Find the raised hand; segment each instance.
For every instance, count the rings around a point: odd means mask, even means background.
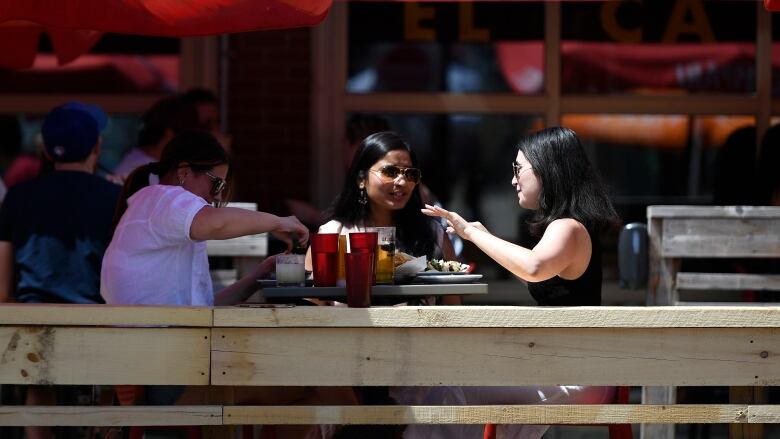
[[[421,211],[428,216],[444,218],[448,223],[447,233],[457,233],[461,238],[469,240],[469,232],[475,229],[488,232],[486,228],[479,222],[468,222],[455,212],[449,211],[440,207],[426,204],[425,207]]]

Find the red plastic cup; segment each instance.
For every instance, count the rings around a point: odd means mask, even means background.
[[[312,258],[313,268],[314,285],[318,287],[336,286],[338,275],[338,246],[339,234],[333,233],[327,233],[323,234],[315,234],[311,235]]]
[[[370,302],[371,282],[374,271],[374,258],[375,256],[373,252],[354,252],[345,254],[347,306],[352,307],[363,308],[370,307]]]
[[[376,257],[376,251],[378,240],[378,232],[354,232],[349,233],[350,251],[360,253],[369,252]],[[372,270],[371,280],[371,284],[376,286],[376,279],[375,272]],[[376,261],[375,260],[374,265],[375,267]]]

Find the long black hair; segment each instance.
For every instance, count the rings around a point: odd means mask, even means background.
[[[149,178],[152,173],[161,177],[171,172],[175,172],[182,163],[187,163],[193,172],[207,172],[219,165],[228,164],[227,188],[221,203],[225,204],[230,197],[231,179],[230,161],[228,154],[212,134],[205,131],[193,130],[187,130],[178,134],[167,143],[158,162],[154,162],[138,167],[127,177],[115,211],[112,230],[116,227],[127,208],[127,199],[144,187],[149,186]]]
[[[417,166],[416,156],[411,148],[401,136],[394,132],[389,131],[372,134],[364,139],[356,151],[345,179],[343,187],[336,199],[331,210],[331,218],[347,225],[362,225],[370,216],[370,203],[362,204],[358,202],[360,191],[358,183],[368,178],[368,170],[391,151],[398,150],[407,151],[411,158],[413,168]],[[438,247],[438,237],[435,231],[438,223],[421,213],[423,206],[418,183],[414,188],[409,200],[403,209],[392,212],[398,242],[414,255],[433,257]]]
[[[618,222],[618,216],[607,195],[605,187],[591,165],[578,137],[572,129],[558,127],[552,127],[534,133],[520,140],[518,148],[530,163],[534,173],[541,181],[541,191],[539,197],[539,206],[535,216],[530,223],[531,231],[534,235],[541,236],[550,223],[559,218],[572,218],[580,222],[593,232],[603,227],[615,226]]]

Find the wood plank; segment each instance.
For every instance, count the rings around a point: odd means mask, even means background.
[[[733,306],[718,308],[711,308],[700,306],[680,307],[549,307],[477,306],[410,307],[374,307],[368,308],[324,307],[257,308],[237,307],[214,307],[214,327],[359,327],[372,328],[383,327],[406,328],[480,328],[657,328],[780,327],[780,306]]]
[[[758,274],[702,273],[682,272],[677,274],[677,289],[704,290],[750,290],[773,291],[780,291],[780,275]]]
[[[298,406],[294,407],[278,406],[225,406],[224,411],[224,424],[304,425],[315,424],[483,424],[487,423],[504,424],[588,424],[655,423],[746,423],[749,408],[745,405],[497,405],[493,406]],[[762,406],[776,416],[780,415],[780,406]],[[768,416],[763,419],[773,419]]]
[[[679,266],[679,261],[663,257],[662,243],[663,231],[663,226],[662,221],[658,219],[648,218],[649,266],[648,291],[647,289],[646,305],[660,305],[664,306],[671,305],[679,299],[674,284],[675,279],[674,274]]]
[[[152,426],[191,425],[222,425],[222,406],[199,406],[0,406],[0,426]]]
[[[773,258],[780,257],[780,219],[667,219],[663,221],[662,250],[663,257],[766,257]]]
[[[0,345],[3,349],[0,355],[0,384],[157,384],[204,385],[209,383],[210,341],[210,329],[170,328],[116,328],[25,326],[0,326]]]
[[[207,254],[210,256],[254,256],[256,257],[267,256],[268,250],[268,238],[266,233],[223,240],[213,240],[207,241]]]
[[[750,405],[748,408],[748,422],[753,423],[780,423],[780,414],[777,409],[778,405]]]
[[[168,326],[207,327],[212,325],[212,310],[204,307],[157,306],[62,304],[31,304],[5,303],[0,305],[0,325],[57,325],[80,326]]]
[[[644,386],[642,389],[642,404],[654,404],[658,405],[673,404],[676,402],[676,387],[670,386]],[[641,423],[639,430],[641,439],[673,439],[675,436],[675,424],[647,423]]]
[[[734,306],[735,303],[741,303],[734,301],[722,301],[718,302],[714,301],[679,301],[675,305],[693,307],[693,306],[708,307],[729,307]],[[760,307],[764,307],[771,308],[776,306],[778,304],[775,302],[750,302],[751,306]]]
[[[749,387],[733,386],[729,388],[729,403],[749,405],[754,404],[766,404],[768,401],[768,388],[764,387]],[[733,424],[729,426],[729,437],[733,439],[739,438],[746,439],[760,439],[764,438],[764,428],[763,424],[749,423],[751,424]]]
[[[222,328],[213,331],[212,385],[317,385],[332,386],[511,385],[774,385],[780,382],[780,356],[773,354],[780,351],[780,328],[644,329],[609,328],[447,328],[304,328]]]
[[[780,218],[780,207],[770,206],[696,206],[674,205],[655,205],[647,207],[648,218],[657,218],[661,219],[670,218],[768,218]]]

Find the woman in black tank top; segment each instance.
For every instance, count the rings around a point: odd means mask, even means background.
[[[429,215],[445,218],[449,224],[448,231],[471,241],[502,266],[528,283],[529,290],[539,305],[561,306],[600,305],[602,276],[598,233],[601,228],[617,222],[617,216],[602,184],[592,168],[576,134],[570,129],[555,127],[537,132],[520,141],[517,155],[512,164],[513,172],[512,185],[516,189],[520,206],[535,211],[536,215],[530,224],[532,233],[540,238],[538,244],[528,248],[503,240],[493,235],[479,222],[468,222],[456,213],[427,205],[423,212]],[[511,387],[431,387],[417,403],[421,405],[432,405],[457,402],[464,404],[526,404],[531,403],[554,404],[603,403],[611,400],[614,391],[612,387],[554,386],[515,386]],[[404,439],[434,437],[481,438],[481,426],[410,426],[404,433]],[[540,438],[547,426],[531,425],[504,425],[499,427],[501,437],[518,438]]]
[[[493,236],[480,222],[467,222],[457,213],[427,205],[423,212],[429,215],[445,218],[449,225],[448,231],[472,242],[494,260],[514,274],[528,283],[529,290],[539,305],[571,306],[578,305],[601,305],[601,263],[598,233],[601,228],[617,224],[617,215],[598,176],[593,169],[576,134],[571,129],[556,127],[539,131],[521,140],[518,145],[518,154],[512,163],[513,173],[511,184],[517,190],[519,206],[535,211],[535,216],[530,223],[531,233],[540,238],[534,248],[526,248]]]

